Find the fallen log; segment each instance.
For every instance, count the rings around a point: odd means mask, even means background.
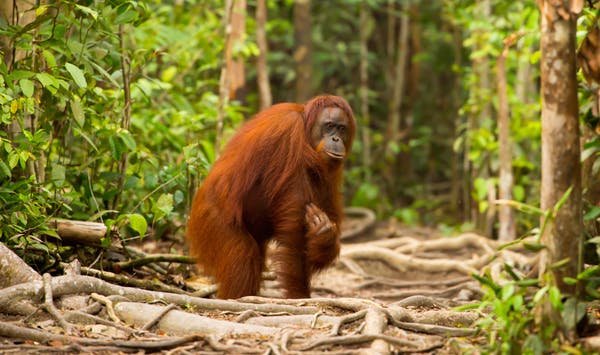
[[[107,235],[107,228],[103,223],[83,221],[60,219],[51,219],[49,222],[49,226],[55,228],[59,236],[65,241],[87,245],[97,246],[101,245],[101,240]]]

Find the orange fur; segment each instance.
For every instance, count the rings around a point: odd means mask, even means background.
[[[325,159],[309,143],[310,132],[321,110],[327,107],[340,107],[349,118],[350,139],[346,148],[349,152],[355,128],[352,110],[344,99],[334,96],[317,96],[304,105],[288,103],[278,104],[261,112],[241,127],[226,147],[194,198],[187,228],[187,239],[191,253],[206,272],[215,277],[219,285],[218,298],[237,298],[258,293],[264,264],[266,243],[270,240],[276,240],[279,246],[275,259],[280,279],[288,297],[310,297],[310,276],[330,264],[339,254],[339,227],[342,215],[342,203],[339,187],[341,183],[343,164]],[[324,235],[314,236],[305,223],[306,205],[312,202],[324,212],[336,227]]]

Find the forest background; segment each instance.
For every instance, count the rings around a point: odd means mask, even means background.
[[[42,2],[31,10],[19,12],[11,0],[3,2],[4,23],[1,28],[4,62],[0,64],[0,240],[42,271],[50,267],[73,249],[62,245],[48,220],[55,217],[93,221],[126,228],[130,237],[181,233],[192,196],[224,144],[240,124],[270,102],[305,101],[315,94],[328,93],[344,96],[355,109],[359,130],[345,176],[344,191],[347,204],[375,209],[380,218],[391,217],[403,223],[432,225],[446,232],[475,230],[492,237],[498,236],[498,199],[508,197],[518,206],[540,206],[540,12],[535,1],[392,1],[374,0],[290,1],[206,1]],[[600,140],[595,132],[599,117],[594,108],[598,93],[597,84],[580,73],[578,91],[582,132],[584,209],[588,238],[598,234],[594,221],[600,214],[598,181]],[[499,178],[502,164],[498,121],[506,104],[511,154],[507,163],[514,179],[508,195],[501,196]],[[593,5],[583,8],[578,21],[578,47],[597,25],[597,11]],[[540,223],[537,214],[516,214],[516,235],[525,235]]]

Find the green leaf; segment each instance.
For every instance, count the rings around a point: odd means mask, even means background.
[[[557,213],[562,207],[569,197],[573,189],[573,186],[572,186],[568,188],[568,189],[562,196],[559,200],[554,207],[554,213]]]
[[[501,294],[501,299],[504,301],[506,301],[514,294],[515,288],[514,284],[510,283],[508,283],[502,287]]]
[[[552,306],[556,309],[560,309],[562,306],[562,296],[559,290],[556,286],[552,286],[549,290],[549,299]]]
[[[594,206],[583,216],[584,221],[591,221],[597,219],[599,216],[600,218],[600,207],[598,206]]]
[[[593,244],[600,244],[600,236],[596,236],[592,238],[591,238],[586,241],[586,243]]]
[[[544,245],[540,243],[524,242],[523,245],[527,250],[535,252],[539,251],[547,247]]]
[[[480,178],[476,178],[474,182],[474,186],[476,194],[475,195],[477,201],[484,201],[488,193],[488,180],[486,179]]]
[[[173,194],[162,194],[156,202],[152,208],[152,212],[155,214],[154,219],[155,221],[168,215],[173,209]]]
[[[76,8],[83,12],[84,13],[91,16],[94,20],[97,20],[98,16],[98,12],[88,7],[80,5],[76,5]]]
[[[79,128],[75,127],[74,130],[74,132],[82,136],[92,147],[96,152],[99,152],[99,150],[89,136]]]
[[[577,275],[577,279],[580,280],[585,280],[596,275],[600,272],[600,266],[596,265],[595,266],[589,267]]]
[[[164,70],[161,75],[161,80],[165,82],[169,82],[174,78],[177,73],[177,67],[175,66],[170,66]]]
[[[70,105],[73,116],[79,127],[83,128],[83,127],[85,123],[85,117],[83,109],[79,97],[75,96],[70,102]]]
[[[536,293],[533,298],[533,303],[539,303],[539,302],[546,293],[547,291],[548,293],[549,286],[544,286],[543,288],[539,289]]]
[[[134,231],[138,232],[138,234],[142,237],[144,237],[146,233],[147,229],[147,223],[145,219],[142,215],[138,214],[127,214],[130,226]]]
[[[570,260],[569,258],[565,258],[561,260],[560,260],[549,265],[548,268],[552,270],[558,269],[568,264]]]
[[[18,80],[26,78],[30,78],[34,76],[35,73],[31,72],[32,71],[19,70],[15,70],[11,72],[9,77],[11,81],[12,80]]]
[[[16,151],[12,151],[9,155],[8,160],[8,164],[11,169],[15,168],[17,165],[19,161],[19,156],[17,152]]]
[[[124,130],[121,130],[118,134],[119,137],[125,145],[130,151],[134,151],[136,148],[136,144],[135,140],[132,135],[128,131]]]
[[[57,79],[53,76],[47,73],[38,73],[35,75],[37,80],[41,83],[43,87],[50,91],[52,94],[56,93],[58,86],[59,88],[59,83]]]
[[[51,68],[56,67],[56,61],[55,57],[51,52],[47,50],[43,50],[43,52],[42,53],[47,65],[47,67]]]
[[[11,170],[6,164],[4,161],[0,160],[0,177],[9,178],[11,177]]]
[[[523,186],[519,185],[515,185],[513,188],[513,192],[514,200],[519,201],[523,201],[525,198],[525,190]]]
[[[53,164],[52,166],[51,175],[51,179],[54,183],[55,185],[60,187],[64,184],[66,175],[66,170],[64,166],[59,164]]]
[[[470,275],[482,284],[489,287],[497,294],[501,289],[501,287],[492,280],[491,277],[487,276],[482,276],[475,274]]]
[[[585,161],[586,160],[598,152],[598,148],[596,147],[590,147],[592,148],[585,149],[581,154],[581,162]]]
[[[575,297],[571,297],[566,300],[564,304],[564,308],[561,314],[567,328],[571,330],[581,321],[586,313],[586,304],[583,302],[579,302]]]
[[[564,277],[563,280],[565,283],[566,284],[570,285],[574,285],[579,281],[576,278],[568,277]]]
[[[34,85],[32,81],[28,79],[20,79],[19,84],[23,93],[26,97],[32,97],[34,92]]]
[[[67,62],[64,66],[71,75],[76,84],[81,88],[86,88],[87,86],[87,82],[85,78],[84,74],[82,70],[76,66],[72,64]]]
[[[131,9],[127,8],[123,12],[119,13],[115,19],[115,24],[119,25],[120,24],[130,23],[136,21],[138,17],[138,13],[135,11]]]
[[[539,280],[537,279],[525,279],[514,282],[519,286],[524,287],[531,287],[536,286],[539,284]]]
[[[515,311],[519,312],[522,308],[524,303],[524,299],[522,295],[518,294],[513,298],[513,307]]]

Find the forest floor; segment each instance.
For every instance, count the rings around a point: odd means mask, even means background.
[[[312,298],[299,300],[282,299],[274,274],[267,272],[260,296],[231,300],[217,300],[210,297],[216,288],[204,276],[183,280],[176,275],[169,280],[195,286],[196,292],[171,292],[145,290],[124,285],[116,279],[110,282],[84,275],[79,271],[67,271],[65,276],[45,276],[44,280],[0,289],[0,353],[94,353],[159,352],[172,354],[231,353],[290,354],[294,353],[363,354],[413,353],[457,354],[475,350],[486,341],[477,331],[474,323],[483,315],[478,310],[458,311],[455,307],[475,302],[483,296],[479,283],[469,275],[486,267],[493,275],[507,262],[525,272],[530,260],[525,254],[511,250],[497,251],[495,242],[474,234],[446,237],[434,229],[405,227],[389,222],[376,223],[371,215],[346,222],[341,253],[337,264],[313,278]],[[139,247],[147,253],[184,252],[182,243],[147,241]],[[136,276],[151,281],[157,277],[140,271]],[[33,306],[16,301],[28,297],[38,303]],[[170,270],[170,265],[156,263]],[[30,314],[25,317],[7,314]]]

